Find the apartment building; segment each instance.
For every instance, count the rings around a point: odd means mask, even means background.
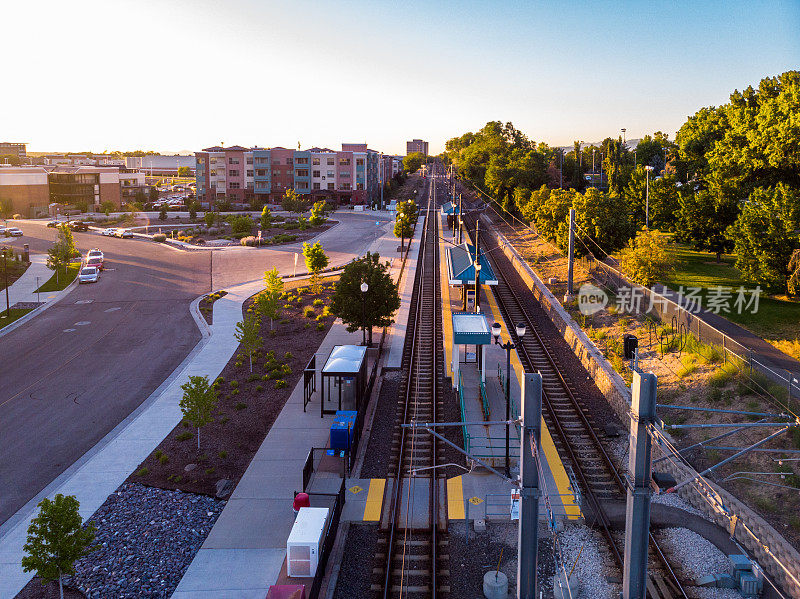
[[[26,148],[26,143],[8,142],[0,142],[0,156],[5,155],[11,155],[23,159],[27,157]]]
[[[368,204],[380,197],[381,176],[378,153],[368,148],[366,144],[352,144],[344,143],[341,150],[315,147],[307,150],[296,150],[279,147],[270,148],[212,147],[196,153],[195,169],[198,201],[205,207],[212,207],[222,200],[229,202],[235,207],[245,207],[251,204],[279,203],[287,189],[293,189],[300,195],[341,204]]]
[[[407,155],[417,152],[421,153],[427,157],[429,152],[428,153],[429,142],[419,139],[414,139],[407,142]]]

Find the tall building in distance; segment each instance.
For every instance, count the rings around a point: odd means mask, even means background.
[[[314,201],[323,200],[338,204],[369,205],[380,201],[381,187],[402,168],[402,163],[395,157],[389,162],[365,143],[343,143],[341,150],[315,147],[303,151],[279,147],[267,148],[248,148],[240,146],[206,148],[195,155],[196,191],[198,200],[203,207],[214,208],[223,200],[237,207],[244,207],[252,204],[279,203],[288,189],[292,189],[300,195],[308,196]]]
[[[408,155],[416,152],[421,153],[427,157],[429,153],[429,146],[428,142],[420,139],[414,139],[406,143],[407,149],[406,154]]]
[[[26,148],[26,143],[6,142],[0,142],[0,156],[7,155],[11,155],[22,159],[27,157]]]

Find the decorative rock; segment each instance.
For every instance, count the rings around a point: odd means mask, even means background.
[[[216,498],[223,498],[230,494],[234,487],[233,481],[226,479],[220,479],[216,484]]]
[[[503,572],[493,571],[486,572],[483,579],[483,592],[486,599],[507,599],[508,595],[508,578]]]
[[[192,463],[185,465],[184,470],[185,472],[189,472],[195,469],[197,465],[193,463]]]
[[[569,589],[567,589],[567,584],[562,574],[561,576],[553,576],[553,591],[554,599],[569,599],[576,596],[578,588],[578,580],[575,574],[570,575],[568,583]]]

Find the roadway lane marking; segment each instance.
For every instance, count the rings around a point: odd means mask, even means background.
[[[84,299],[82,300],[78,300],[74,303],[77,305],[82,304],[89,304],[93,302],[95,300],[91,299]]]
[[[121,309],[121,307],[114,307],[104,310],[105,313],[108,313],[116,311]]]
[[[77,329],[72,328],[68,328],[63,330],[64,333],[73,332],[77,330]]]
[[[90,324],[90,321],[81,321],[74,323],[74,326],[85,326]]]
[[[364,512],[363,521],[380,521],[386,479],[380,478],[376,479],[370,479],[369,489]]]

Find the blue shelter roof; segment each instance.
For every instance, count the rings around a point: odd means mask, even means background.
[[[452,314],[453,336],[453,340],[456,345],[468,345],[491,344],[491,332],[485,315],[481,313],[463,312],[455,312]]]
[[[447,260],[449,283],[451,285],[457,285],[474,284],[475,280],[474,258],[475,254],[475,247],[467,242],[460,245],[447,248]],[[479,262],[481,266],[480,275],[480,283],[488,285],[497,285],[497,279],[489,262],[482,250],[479,256]]]
[[[458,205],[457,205],[452,202],[447,202],[441,206],[441,215],[459,214],[459,209]]]

